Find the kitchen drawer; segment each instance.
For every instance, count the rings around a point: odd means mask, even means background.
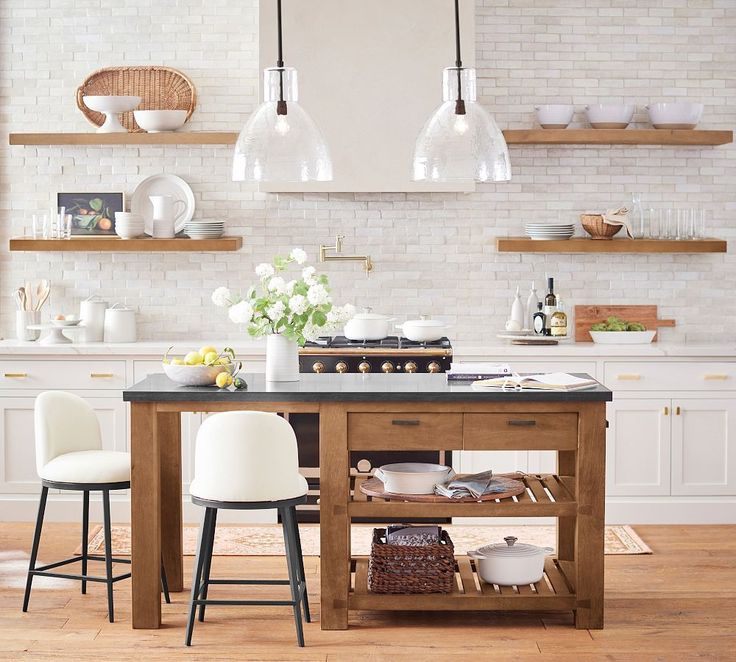
[[[577,413],[513,413],[509,414],[495,413],[481,414],[464,414],[463,433],[463,450],[538,450],[575,449],[577,445]]]
[[[606,362],[605,367],[605,385],[615,391],[713,391],[736,390],[736,362],[697,361],[696,362]]]
[[[75,390],[82,389],[109,390],[125,388],[126,362],[121,360],[102,361],[68,360],[0,360],[0,389],[7,390],[32,389],[36,390],[53,389]]]
[[[462,414],[444,413],[422,413],[399,412],[395,413],[348,413],[348,444],[350,449],[379,450],[403,449],[446,450],[458,450],[462,448]]]

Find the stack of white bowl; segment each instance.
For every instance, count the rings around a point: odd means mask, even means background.
[[[570,239],[573,235],[575,230],[574,223],[558,222],[541,222],[537,223],[527,223],[525,226],[525,235],[534,240],[563,240]]]
[[[186,223],[184,233],[192,239],[212,239],[221,237],[224,232],[224,221],[219,221],[193,220]]]
[[[117,235],[123,239],[130,239],[143,236],[145,228],[145,223],[142,216],[128,212],[115,212],[115,231]]]

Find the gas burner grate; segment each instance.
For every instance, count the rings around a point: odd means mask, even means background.
[[[444,337],[436,341],[422,342],[412,341],[406,338],[401,337],[399,340],[399,349],[429,349],[442,348],[447,349],[451,348],[451,344],[448,338]]]
[[[381,340],[369,341],[356,341],[348,339],[344,336],[338,336],[332,337],[326,336],[306,343],[306,347],[333,349],[366,348],[367,349],[401,349],[410,350],[433,349],[451,349],[451,344],[448,338],[445,337],[439,340],[430,342],[416,342],[402,337],[394,336],[389,336]]]

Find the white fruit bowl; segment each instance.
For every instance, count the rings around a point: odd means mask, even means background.
[[[658,129],[694,129],[700,121],[704,107],[703,104],[687,102],[664,102],[651,104],[646,107],[651,124]]]
[[[225,372],[235,373],[237,364],[216,365],[212,366],[198,365],[178,365],[167,363],[163,363],[163,368],[166,375],[173,381],[181,385],[188,386],[210,386],[214,385],[218,374]]]
[[[128,112],[136,108],[141,103],[142,98],[138,96],[101,96],[91,95],[82,97],[84,104],[91,110],[105,114],[106,118],[104,124],[97,129],[97,133],[123,132],[127,133],[127,129],[119,122],[118,113]]]
[[[594,104],[586,106],[588,120],[592,127],[598,129],[621,129],[626,128],[631,121],[635,110],[635,106],[630,104]]]
[[[589,331],[594,342],[600,344],[618,344],[622,345],[637,344],[647,344],[652,342],[656,334],[656,330],[649,330],[645,331]]]
[[[174,131],[182,127],[186,121],[188,110],[136,110],[134,113],[134,118],[139,127],[145,131],[151,133]]]
[[[547,129],[566,129],[572,120],[574,112],[574,106],[569,104],[544,104],[546,105],[535,106],[537,120],[541,127]]]

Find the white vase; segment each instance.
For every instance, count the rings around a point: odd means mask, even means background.
[[[266,380],[274,382],[291,382],[299,380],[298,346],[296,342],[280,334],[271,334],[267,336],[266,359]]]

